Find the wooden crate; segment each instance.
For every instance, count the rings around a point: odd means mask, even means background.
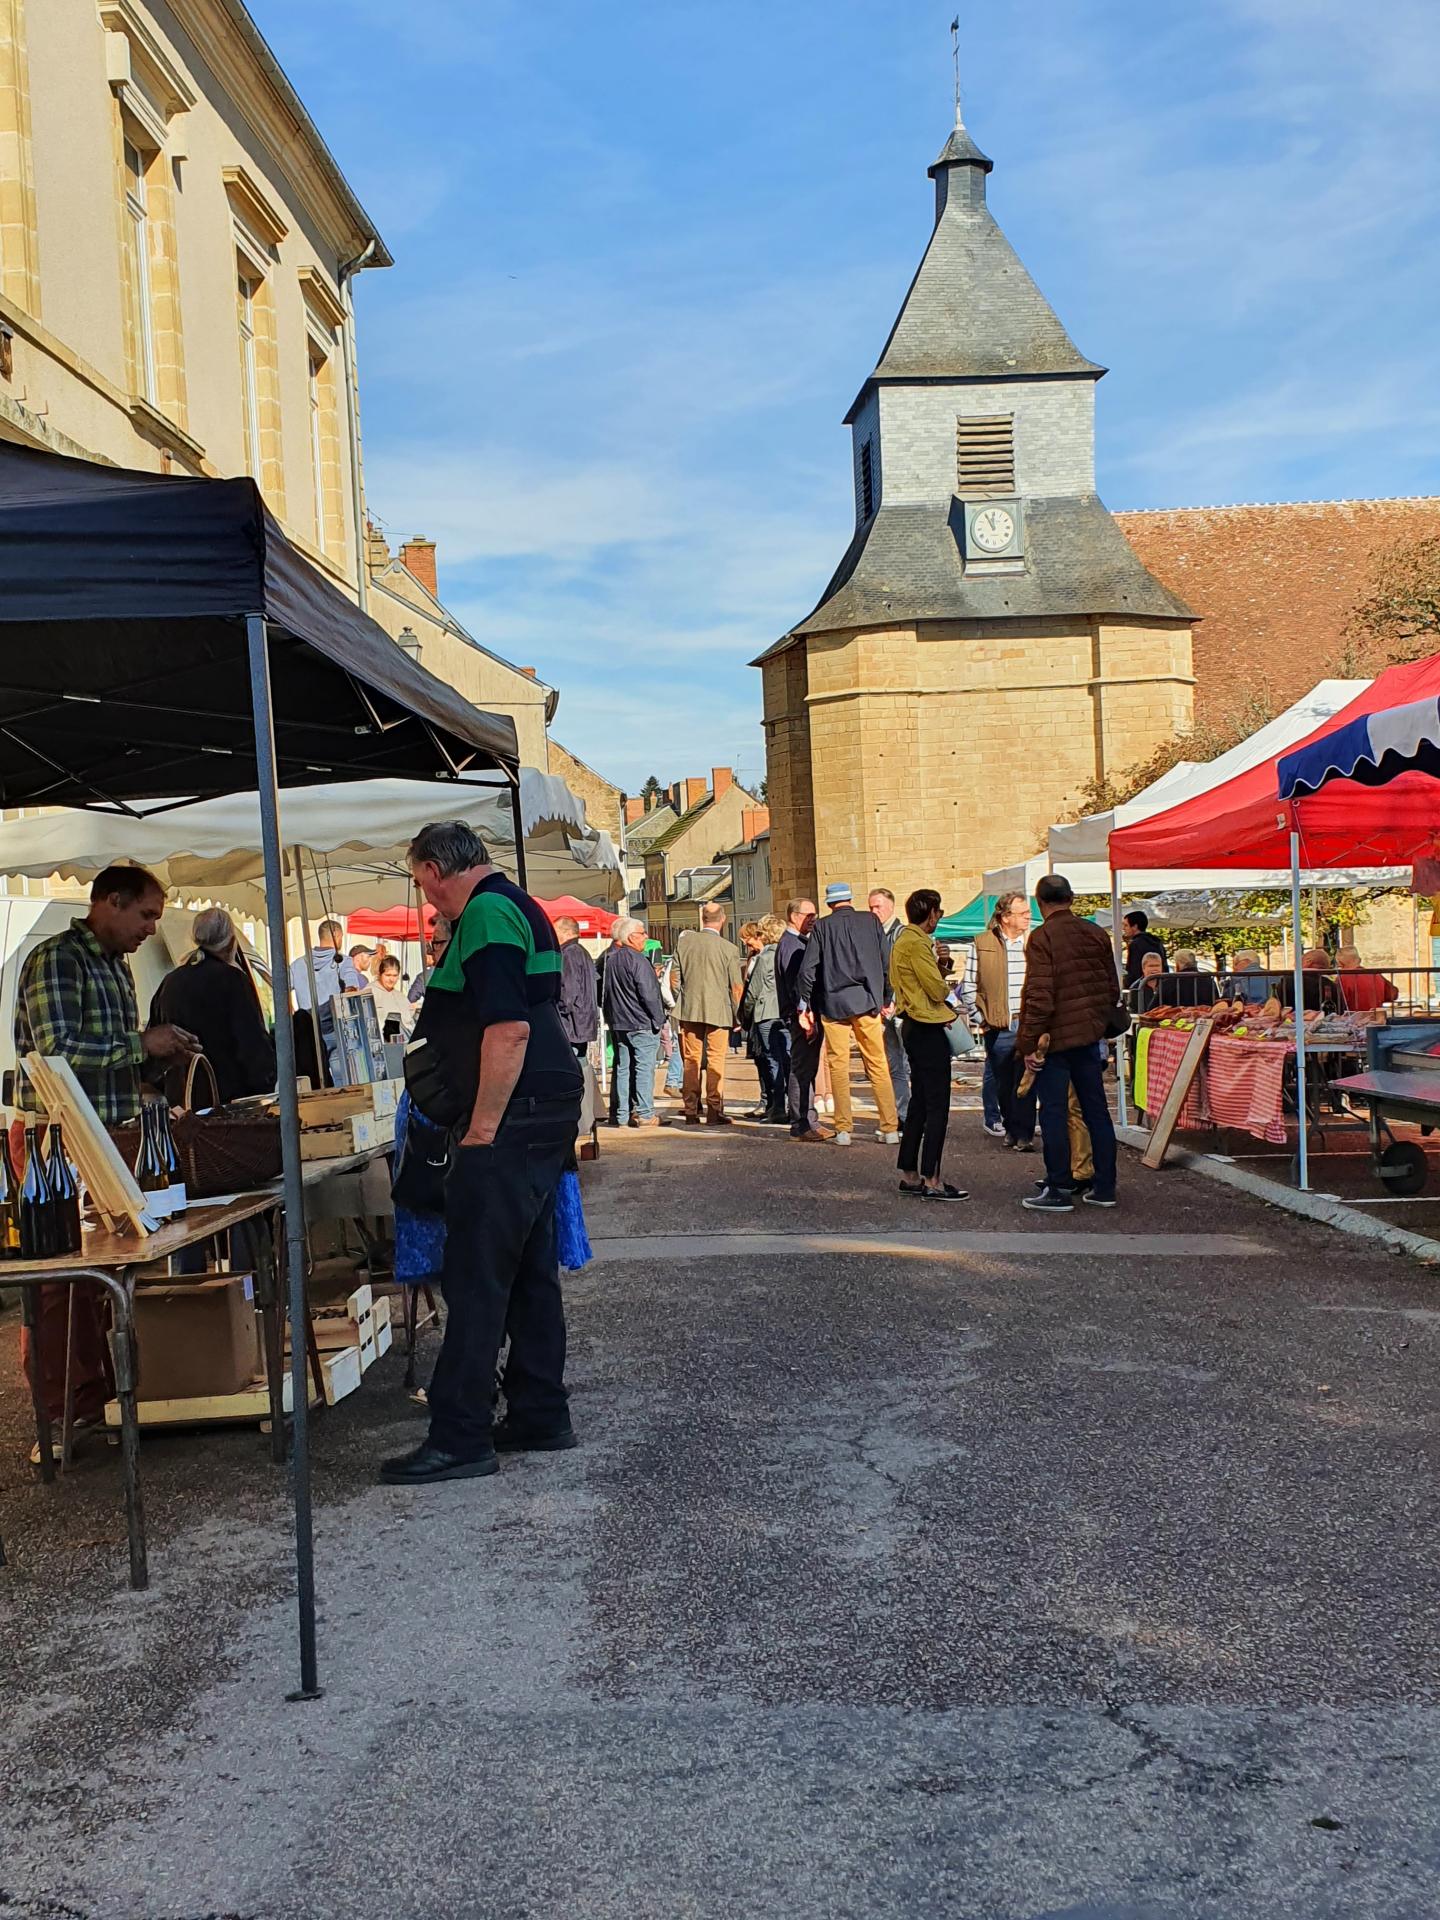
[[[303,1127],[301,1133],[301,1158],[308,1161],[347,1157],[389,1145],[394,1140],[394,1113],[379,1117],[369,1113],[355,1113],[333,1124]]]

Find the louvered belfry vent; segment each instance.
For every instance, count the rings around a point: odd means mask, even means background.
[[[957,422],[957,496],[970,499],[1007,495],[1015,493],[1014,426],[1013,415],[979,417],[958,417]]]
[[[861,445],[859,474],[860,488],[860,517],[862,524],[870,519],[875,510],[873,442],[869,438]]]

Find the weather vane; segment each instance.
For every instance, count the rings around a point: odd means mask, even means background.
[[[951,21],[952,51],[954,70],[954,88],[955,124],[957,128],[963,127],[963,116],[962,112],[959,53],[959,33],[960,23],[958,13]]]

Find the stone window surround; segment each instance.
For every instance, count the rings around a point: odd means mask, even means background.
[[[114,102],[112,130],[120,259],[124,296],[125,357],[133,417],[142,428],[154,424],[151,415],[184,431],[187,415],[178,254],[173,205],[173,167],[186,158],[185,116],[198,97],[128,0],[100,0],[99,17],[105,32],[106,76]],[[137,269],[135,242],[137,224],[130,187],[127,146],[139,157],[145,209],[140,228],[148,251],[142,269]]]
[[[310,409],[309,436],[316,545],[335,559],[344,555],[346,541],[343,505],[343,477],[337,368],[338,330],[344,314],[332,295],[321,303],[328,291],[314,270],[303,270],[300,276],[306,324],[306,344]]]
[[[274,272],[278,259],[275,221],[249,191],[244,169],[223,169],[232,215],[232,233],[237,281],[237,399],[242,415],[242,437],[247,450],[247,471],[258,453],[258,470],[251,472],[273,514],[285,518],[285,486]],[[242,280],[247,288],[246,315],[251,331],[249,341],[241,334],[238,285]],[[254,428],[246,417],[253,403]],[[258,206],[264,218],[252,224]]]
[[[0,293],[37,318],[40,313],[38,234],[32,161],[28,71],[25,47],[24,0],[0,0]]]

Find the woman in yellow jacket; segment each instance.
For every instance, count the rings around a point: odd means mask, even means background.
[[[930,1200],[968,1199],[968,1193],[942,1180],[941,1166],[951,1098],[951,1053],[946,1029],[960,1014],[949,994],[935,955],[933,935],[941,914],[941,896],[931,888],[912,892],[905,904],[907,924],[899,933],[890,956],[889,975],[897,1017],[903,1017],[903,1043],[911,1071],[911,1093],[898,1156],[901,1192]]]

